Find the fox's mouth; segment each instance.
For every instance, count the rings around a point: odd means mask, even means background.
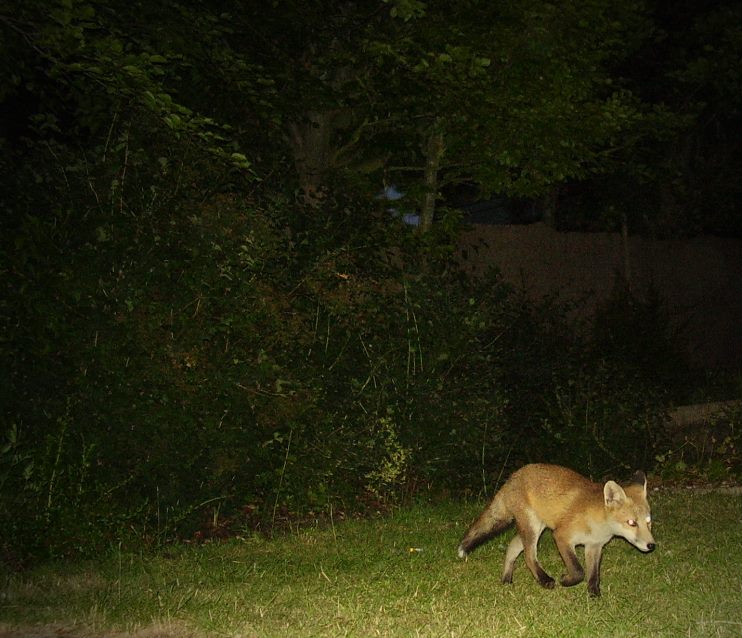
[[[644,553],[650,553],[654,551],[656,547],[656,542],[644,542],[637,540],[630,539],[626,539],[629,543],[635,547],[640,551]]]

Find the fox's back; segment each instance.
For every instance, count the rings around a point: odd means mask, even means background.
[[[514,472],[502,490],[502,496],[507,507],[515,517],[534,514],[548,527],[553,529],[568,520],[580,515],[588,516],[592,514],[599,515],[603,508],[602,486],[591,481],[570,469],[555,465],[541,464],[530,464]]]

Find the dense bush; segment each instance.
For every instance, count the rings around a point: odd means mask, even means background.
[[[452,494],[487,492],[511,467],[529,460],[558,460],[596,476],[650,463],[662,434],[663,385],[681,370],[659,299],[638,300],[621,288],[592,322],[579,322],[560,304],[532,304],[491,275],[476,279],[464,277],[452,257],[459,220],[447,214],[420,235],[393,219],[375,197],[386,177],[404,191],[410,211],[423,202],[425,228],[432,222],[434,191],[457,190],[459,180],[501,194],[542,197],[567,179],[626,172],[646,185],[678,171],[649,165],[696,120],[696,106],[673,113],[644,104],[614,72],[652,30],[643,15],[614,3],[577,3],[554,22],[527,4],[494,11],[489,33],[471,10],[397,0],[370,12],[362,3],[284,3],[211,9],[209,3],[47,2],[28,0],[0,20],[3,39],[0,140],[0,555],[8,561],[70,553],[89,553],[116,543],[156,544],[170,539],[269,527],[297,517],[381,507],[432,490]],[[729,35],[713,21],[698,46]],[[663,91],[686,96],[687,76]],[[686,225],[665,196],[671,226]],[[713,65],[690,84],[701,88],[716,72]],[[518,46],[539,24],[537,46]],[[621,179],[624,208],[645,214],[632,204]]]
[[[545,300],[539,304],[520,303],[518,316],[500,353],[502,390],[507,397],[508,435],[512,449],[508,459],[514,464],[545,459],[567,465],[594,477],[624,475],[629,467],[652,468],[655,451],[665,443],[665,419],[664,406],[668,405],[667,378],[653,373],[656,362],[647,357],[635,358],[636,341],[644,339],[642,330],[623,334],[623,338],[614,342],[605,339],[602,327],[605,321],[631,322],[636,305],[647,313],[655,300],[643,302],[626,293],[627,303],[612,303],[600,308],[595,316],[587,320],[577,318],[583,315],[582,311],[554,300]],[[658,325],[645,325],[646,330],[656,328],[657,348],[664,346],[676,357],[676,344],[663,317],[658,317]]]
[[[60,147],[48,155],[41,146],[17,183],[44,182],[45,189],[14,194],[2,231],[3,295],[0,307],[4,446],[0,449],[0,521],[4,559],[94,551],[117,542],[157,543],[173,537],[271,526],[290,516],[333,510],[352,511],[413,496],[423,489],[456,493],[487,491],[503,472],[526,460],[554,460],[596,474],[650,464],[662,407],[658,380],[641,372],[628,334],[612,341],[609,319],[619,311],[609,309],[594,333],[573,323],[563,307],[528,304],[493,275],[477,279],[463,277],[450,259],[455,224],[442,224],[424,240],[390,218],[369,198],[336,196],[310,211],[265,186],[253,196],[209,192],[210,173],[196,158],[175,170],[177,150],[154,160],[130,147],[98,155],[92,169],[86,158]],[[129,162],[126,184],[119,159]]]

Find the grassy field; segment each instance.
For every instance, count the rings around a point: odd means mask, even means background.
[[[617,538],[604,551],[601,599],[589,599],[585,585],[548,591],[537,586],[520,557],[512,587],[498,583],[508,532],[460,562],[455,556],[455,545],[482,504],[418,506],[379,520],[342,522],[326,529],[305,530],[270,541],[260,537],[204,545],[175,547],[155,556],[114,553],[98,561],[47,565],[22,574],[3,574],[0,592],[0,636],[81,637],[135,635],[140,637],[281,636],[488,636],[742,636],[742,495],[672,491],[652,494],[657,551],[646,556]],[[547,571],[558,577],[562,567],[548,531],[541,541],[540,556]]]

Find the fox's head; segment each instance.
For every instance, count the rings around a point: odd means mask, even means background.
[[[640,550],[644,552],[652,552],[655,548],[655,542],[651,532],[652,522],[650,508],[647,499],[647,483],[645,474],[638,470],[633,477],[631,483],[622,488],[619,484],[613,481],[606,482],[604,486],[604,496],[606,512],[614,535],[624,538]]]

